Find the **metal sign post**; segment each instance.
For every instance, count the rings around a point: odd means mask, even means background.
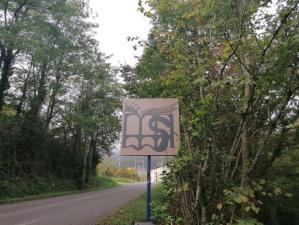
[[[147,214],[146,215],[146,221],[149,222],[150,222],[151,214],[151,156],[148,156],[147,173],[147,188],[146,209]]]

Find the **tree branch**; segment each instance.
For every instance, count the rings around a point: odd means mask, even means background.
[[[24,0],[18,7],[15,11],[13,17],[14,20],[17,20],[18,16],[19,13],[26,4],[28,0]]]
[[[299,2],[298,0],[296,4],[295,2],[295,4],[288,13],[286,13],[281,21],[279,26],[278,27],[274,32],[270,40],[267,45],[263,48],[262,57],[264,58],[267,52],[271,46],[272,43],[282,28],[285,23],[286,23],[288,18],[291,14],[297,7],[299,3]]]

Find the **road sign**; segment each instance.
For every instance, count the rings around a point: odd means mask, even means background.
[[[138,155],[145,156],[154,155],[158,156],[167,155],[176,155],[177,149],[179,145],[179,107],[178,100],[173,98],[164,98],[162,99],[127,99],[123,101],[123,117],[122,126],[121,155]]]
[[[163,156],[176,155],[179,144],[179,106],[178,99],[170,98],[165,99],[127,99],[123,101],[123,109],[122,132],[121,148],[120,155],[147,156],[148,160],[147,171],[147,198],[146,205],[147,211],[146,220],[150,223],[151,209],[150,205],[151,201],[151,156]]]

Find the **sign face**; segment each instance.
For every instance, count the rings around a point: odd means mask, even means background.
[[[123,117],[122,126],[121,155],[138,155],[142,156],[147,155],[154,155],[158,156],[167,155],[176,155],[176,152],[179,145],[179,104],[177,99],[168,98],[166,99],[127,99],[123,101]]]

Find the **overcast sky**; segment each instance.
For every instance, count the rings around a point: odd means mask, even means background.
[[[139,12],[137,12],[138,4],[138,0],[90,0],[90,5],[94,13],[98,14],[96,21],[99,25],[97,38],[100,42],[100,49],[108,55],[113,55],[110,61],[113,65],[118,65],[125,62],[134,65],[136,62],[135,56],[141,54],[141,50],[134,51],[132,47],[133,43],[128,42],[127,39],[128,36],[137,36],[142,39],[146,39],[149,31],[151,27],[149,19],[145,17]]]

